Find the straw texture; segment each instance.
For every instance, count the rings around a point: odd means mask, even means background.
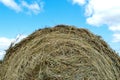
[[[89,31],[85,29],[81,28],[76,28],[72,26],[64,25],[58,25],[52,28],[47,28],[38,30],[33,33],[19,43],[12,47],[8,49],[4,59],[0,66],[0,71],[1,80],[120,80],[120,58],[116,53],[116,52],[111,49],[101,37],[93,34]]]

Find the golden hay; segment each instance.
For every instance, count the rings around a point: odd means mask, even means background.
[[[120,57],[107,45],[105,41],[102,40],[100,36],[97,36],[93,34],[87,30],[82,28],[76,28],[71,26],[63,25],[58,25],[53,28],[47,28],[40,30],[38,30],[33,33],[19,43],[12,47],[7,50],[7,53],[2,63],[1,68],[1,80],[120,80]]]

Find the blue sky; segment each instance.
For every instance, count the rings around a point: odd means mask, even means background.
[[[120,41],[120,4],[119,6],[120,1],[118,0],[0,0],[0,58],[2,58],[5,53],[4,50],[7,49],[11,42],[14,41],[18,36],[22,37],[20,39],[24,38],[25,37],[37,29],[46,27],[53,26],[59,24],[64,24],[73,25],[77,27],[81,27],[89,29],[89,30],[95,34],[101,35],[106,42],[114,49],[118,52],[120,53],[120,45],[119,47]]]

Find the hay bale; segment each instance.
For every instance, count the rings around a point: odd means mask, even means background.
[[[119,80],[120,78],[120,57],[107,45],[105,41],[103,41],[100,37],[93,34],[87,30],[86,29],[71,27],[73,26],[62,25],[58,25],[53,28],[47,28],[40,30],[36,31],[20,42],[13,47],[7,50],[7,53],[5,57],[2,65],[2,69],[1,80]]]

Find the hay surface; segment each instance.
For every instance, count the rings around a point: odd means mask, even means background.
[[[13,47],[7,50],[7,53],[2,64],[1,68],[2,72],[1,76],[1,80],[120,80],[120,58],[100,37],[93,34],[87,30],[85,29],[80,28],[80,29],[74,27],[63,25],[59,25],[52,28],[47,28],[40,30],[36,31],[32,34]]]

